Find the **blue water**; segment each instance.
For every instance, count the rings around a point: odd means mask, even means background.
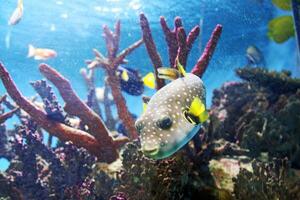
[[[113,27],[116,20],[121,18],[121,49],[126,47],[141,37],[139,22],[139,13],[144,12],[149,20],[157,47],[165,65],[169,65],[166,45],[159,22],[159,16],[166,16],[167,22],[171,25],[175,16],[181,16],[187,32],[197,24],[201,24],[201,38],[196,41],[190,54],[187,69],[191,69],[200,55],[215,25],[219,22],[224,27],[222,36],[209,67],[203,78],[207,88],[207,102],[209,106],[213,89],[220,87],[225,81],[236,80],[233,69],[246,65],[245,51],[248,46],[254,44],[260,48],[265,55],[268,68],[279,70],[284,69],[292,70],[295,76],[300,75],[297,65],[295,38],[283,44],[276,44],[268,39],[266,35],[268,21],[275,16],[289,13],[280,11],[271,5],[270,1],[265,0],[245,0],[241,1],[231,0],[192,0],[188,1],[170,0],[161,1],[157,0],[97,0],[93,1],[77,0],[70,1],[64,0],[51,0],[47,1],[33,0],[24,2],[24,15],[20,23],[12,27],[7,26],[7,22],[16,5],[16,1],[0,0],[0,44],[1,48],[0,55],[0,60],[5,64],[19,88],[27,97],[36,94],[28,82],[43,78],[38,70],[39,61],[27,58],[28,44],[33,44],[34,46],[55,49],[59,56],[46,62],[55,68],[71,81],[73,87],[82,99],[86,99],[86,87],[79,71],[85,65],[84,60],[93,58],[92,48],[96,48],[105,54],[105,45],[102,35],[102,28],[103,24]],[[128,57],[129,62],[127,66],[139,69],[143,76],[153,68],[143,45]],[[130,111],[138,115],[142,112],[141,98],[125,95]],[[97,86],[103,86],[103,72],[97,72]],[[0,160],[0,169],[5,169],[8,165]],[[0,96],[6,92],[0,84]],[[147,89],[145,95],[151,95],[154,91]],[[8,125],[10,125],[16,121],[10,120]],[[57,96],[62,103],[61,98]]]

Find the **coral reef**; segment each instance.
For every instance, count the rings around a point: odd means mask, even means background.
[[[219,89],[214,91],[209,120],[186,146],[172,156],[162,160],[152,160],[143,155],[133,122],[135,117],[128,109],[120,89],[119,80],[115,72],[119,65],[126,62],[125,57],[144,42],[155,71],[163,65],[155,44],[147,18],[141,13],[140,22],[143,38],[118,54],[120,37],[120,20],[116,24],[114,34],[107,26],[103,27],[107,51],[107,58],[95,49],[95,59],[88,61],[88,68],[80,70],[88,89],[86,104],[77,96],[69,81],[53,68],[45,64],[39,65],[39,70],[47,80],[42,80],[30,83],[41,98],[25,98],[18,89],[4,65],[0,63],[0,77],[9,95],[14,102],[7,99],[5,95],[0,98],[0,156],[10,160],[10,167],[0,175],[0,199],[80,199],[85,200],[108,199],[112,200],[209,199],[220,199],[225,200],[238,199],[299,199],[300,140],[299,136],[300,112],[300,80],[292,77],[288,71],[274,72],[258,68],[243,68],[236,70],[237,74],[243,81],[226,83]],[[160,21],[168,49],[170,66],[176,68],[178,62],[186,66],[188,56],[194,42],[199,34],[200,26],[195,26],[187,36],[179,17],[175,18],[173,31],[169,28],[164,17],[160,17]],[[191,72],[202,78],[215,49],[223,27],[217,24],[203,52]],[[103,92],[104,96],[104,113],[96,95],[95,72],[98,68],[104,69],[107,75]],[[54,93],[47,81],[51,82],[58,90],[66,105],[60,106]],[[5,121],[15,115],[20,120],[12,130],[8,130]],[[43,141],[44,131],[60,140],[56,146],[49,140],[47,146]],[[112,114],[110,106],[115,103],[120,124]],[[164,86],[165,82],[157,77],[156,86],[157,90]],[[130,137],[121,137],[119,133],[114,134],[116,130]],[[109,90],[112,94],[113,100],[109,100]]]
[[[233,142],[237,142],[242,147],[250,150],[251,157],[257,157],[264,153],[268,153],[269,157],[289,158],[292,164],[292,167],[299,168],[300,164],[298,159],[299,155],[300,140],[299,135],[299,126],[300,100],[299,79],[291,78],[289,73],[285,71],[280,73],[258,68],[242,68],[237,70],[237,74],[247,82],[233,83],[227,83],[219,90],[214,91],[213,103],[211,111],[214,130],[216,137],[221,138],[221,137]]]
[[[125,57],[142,44],[143,40],[141,39],[136,42],[130,46],[126,49],[122,51],[117,55],[119,49],[120,35],[120,21],[117,21],[115,27],[115,31],[114,33],[106,26],[103,27],[104,37],[108,54],[108,57],[106,57],[99,52],[98,50],[94,49],[94,52],[96,57],[93,61],[87,62],[89,63],[88,68],[92,69],[96,67],[103,67],[107,74],[107,82],[111,90],[117,109],[119,118],[121,119],[125,127],[128,132],[131,139],[137,139],[138,135],[136,130],[134,126],[134,121],[131,116],[127,108],[125,100],[121,93],[119,80],[116,74],[117,67],[121,64],[126,63]]]
[[[172,158],[156,162],[145,157],[139,149],[139,145],[136,143],[128,143],[126,146],[122,156],[123,158],[123,168],[118,176],[120,182],[116,189],[116,191],[124,193],[131,199],[143,199],[147,200],[170,199],[182,199],[183,197],[187,199],[192,199],[198,196],[208,197],[214,200],[213,196],[208,193],[203,192],[212,187],[213,183],[207,168],[200,169],[191,162],[187,155],[181,152]]]
[[[221,89],[215,90],[209,123],[200,132],[185,148],[179,151],[173,156],[164,160],[154,161],[145,157],[139,149],[139,143],[128,143],[122,155],[123,167],[118,177],[119,182],[114,193],[121,192],[126,194],[128,198],[133,199],[232,199],[299,199],[299,173],[291,168],[298,168],[299,146],[298,124],[299,116],[299,91],[292,87],[300,80],[292,78],[287,78],[287,72],[278,73],[256,68],[243,68],[237,70],[237,74],[244,74],[241,78],[250,76],[256,77],[252,79],[245,79],[245,82],[233,82],[225,83]],[[273,90],[268,82],[278,82],[282,83],[279,90]],[[274,118],[274,122],[268,120],[266,116]]]
[[[299,199],[300,197],[300,190],[299,186],[300,180],[299,178],[295,178],[295,173],[289,168],[288,164],[287,159],[275,159],[271,162],[267,163],[263,163],[255,161],[252,164],[253,173],[245,169],[242,169],[238,176],[234,180],[234,191],[235,199],[240,200],[254,199],[261,200],[278,199],[282,200]]]

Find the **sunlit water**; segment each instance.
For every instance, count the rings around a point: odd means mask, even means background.
[[[121,40],[120,49],[125,48],[132,43],[141,38],[141,32],[139,24],[139,13],[143,11],[149,19],[155,41],[165,65],[168,66],[168,57],[166,45],[159,22],[159,16],[165,16],[169,25],[173,25],[174,16],[181,16],[187,32],[195,25],[201,25],[201,37],[195,43],[189,57],[187,69],[191,69],[200,55],[215,25],[219,23],[224,27],[222,36],[208,69],[203,78],[207,89],[207,102],[209,106],[213,89],[220,87],[226,81],[235,80],[234,68],[246,65],[245,50],[250,45],[257,45],[265,55],[267,67],[275,70],[287,69],[291,70],[295,76],[299,76],[299,70],[297,66],[295,38],[283,44],[276,44],[267,38],[267,24],[270,19],[283,13],[271,5],[270,1],[256,0],[245,0],[241,1],[231,0],[192,0],[188,1],[130,0],[98,0],[93,1],[75,0],[71,1],[65,0],[51,0],[47,1],[33,0],[24,0],[24,15],[20,23],[11,27],[6,24],[16,5],[16,1],[0,0],[0,43],[1,47],[0,59],[6,66],[20,89],[27,97],[36,94],[28,82],[43,78],[38,70],[39,61],[27,58],[29,43],[35,46],[55,49],[59,56],[46,62],[55,68],[71,81],[73,87],[82,99],[86,99],[87,90],[82,77],[79,73],[80,68],[85,67],[84,60],[93,58],[92,48],[96,48],[105,54],[105,45],[102,35],[102,26],[105,24],[112,28],[116,20],[121,18]],[[144,75],[153,69],[144,45],[131,54],[128,58],[129,62],[127,66],[138,69]],[[125,94],[126,100],[131,112],[139,115],[142,110],[142,102],[140,97],[133,97]],[[98,71],[97,78],[97,86],[102,86],[104,74]],[[0,160],[0,168],[5,169],[9,163]],[[6,92],[0,84],[0,96]],[[147,89],[145,95],[151,95],[154,91]],[[9,121],[11,126],[15,119]]]

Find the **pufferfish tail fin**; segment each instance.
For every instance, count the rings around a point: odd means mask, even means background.
[[[192,102],[186,114],[187,120],[194,124],[197,124],[205,122],[207,120],[209,116],[207,111],[206,110],[205,106],[202,101],[201,101],[199,97],[195,97]]]

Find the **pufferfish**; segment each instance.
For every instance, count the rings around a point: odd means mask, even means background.
[[[142,152],[147,156],[153,159],[162,159],[172,155],[192,139],[195,134],[199,131],[201,124],[208,119],[208,114],[205,107],[205,97],[206,97],[204,84],[199,77],[191,73],[186,73],[181,65],[178,64],[179,71],[169,68],[159,68],[158,75],[161,78],[174,80],[163,87],[154,94],[149,101],[144,112],[137,120],[135,124],[137,130],[141,141]]]

